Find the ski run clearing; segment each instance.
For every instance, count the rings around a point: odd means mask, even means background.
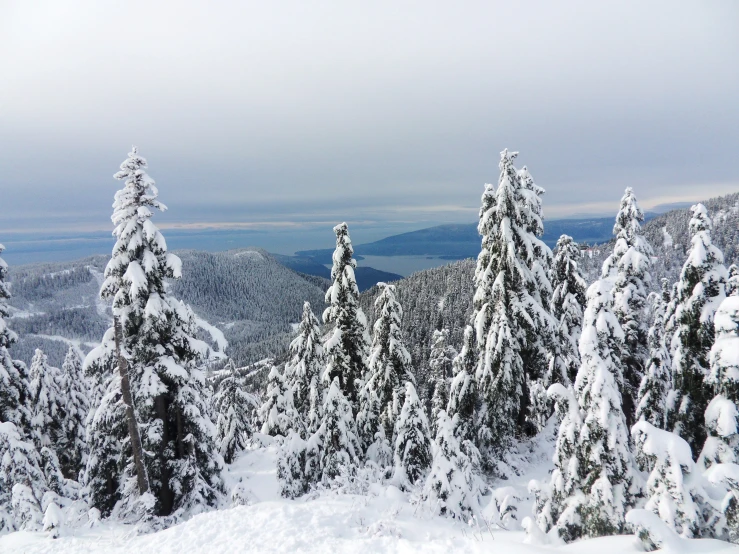
[[[227,476],[232,488],[241,482],[248,504],[212,511],[160,532],[137,536],[132,527],[106,521],[94,527],[61,528],[61,537],[53,539],[43,532],[17,532],[0,537],[0,550],[3,554],[22,553],[85,553],[89,552],[177,554],[207,552],[371,553],[467,553],[532,554],[544,552],[618,554],[644,551],[638,538],[632,535],[604,537],[579,541],[566,545],[543,544],[531,538],[513,521],[519,530],[504,530],[494,524],[490,529],[481,521],[476,525],[432,515],[412,495],[407,495],[391,485],[370,484],[367,494],[350,494],[327,491],[310,494],[296,500],[287,500],[280,497],[276,470],[277,444],[268,437],[260,436],[261,441],[267,444],[244,451],[229,469]],[[518,462],[528,460],[524,473],[498,485],[513,487],[522,500],[518,503],[521,518],[531,515],[532,501],[527,491],[528,480],[545,477],[553,467],[546,452],[551,452],[552,433],[546,433],[547,437],[521,445],[517,456]],[[739,552],[739,547],[713,539],[690,540],[676,538],[677,545],[657,552],[718,553]],[[496,510],[490,504],[483,512],[488,520],[495,520]]]

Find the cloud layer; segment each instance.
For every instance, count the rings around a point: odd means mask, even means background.
[[[134,142],[139,146],[170,210],[161,221],[176,224],[359,220],[382,222],[465,221],[474,218],[483,184],[497,178],[498,152],[505,146],[519,151],[538,183],[547,189],[545,204],[549,217],[587,211],[613,211],[625,186],[634,186],[639,196],[653,203],[705,197],[739,189],[739,170],[734,162],[739,144],[739,32],[739,6],[734,2],[389,2],[357,3],[335,2],[17,2],[10,2],[0,21],[0,156],[2,200],[0,231],[24,228],[106,228],[116,182],[110,178]]]

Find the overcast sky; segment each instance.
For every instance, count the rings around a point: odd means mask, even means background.
[[[0,1],[0,232],[34,229],[51,231],[109,229],[112,197],[121,184],[111,178],[133,143],[147,159],[169,213],[156,217],[161,225],[281,226],[288,223],[331,225],[342,220],[372,225],[474,221],[484,183],[497,181],[499,150],[514,149],[546,191],[544,212],[549,219],[576,213],[614,213],[625,186],[633,186],[643,205],[705,198],[739,189],[739,1],[728,1],[416,2],[192,2]]]

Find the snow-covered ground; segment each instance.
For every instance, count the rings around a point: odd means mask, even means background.
[[[640,542],[633,536],[608,537],[583,541],[563,546],[528,544],[524,531],[512,531],[467,524],[434,515],[393,486],[371,485],[367,495],[338,494],[329,491],[292,501],[280,498],[275,469],[277,450],[275,444],[247,451],[230,467],[228,478],[231,487],[240,482],[250,499],[248,504],[202,514],[172,528],[148,535],[136,536],[130,528],[120,524],[104,523],[92,528],[62,529],[60,539],[51,539],[43,533],[19,532],[0,537],[0,550],[3,554],[20,553],[71,553],[102,552],[133,554],[140,553],[229,553],[244,552],[267,553],[278,552],[301,553],[466,553],[533,554],[551,552],[591,554],[617,554],[643,552]],[[529,458],[530,470],[505,482],[523,497],[529,478],[544,478],[551,464],[544,458],[545,447],[533,444],[520,454]],[[739,547],[715,540],[685,540],[680,542],[684,548],[664,552],[719,553],[739,552]],[[520,504],[521,518],[529,514],[531,502],[524,498]]]

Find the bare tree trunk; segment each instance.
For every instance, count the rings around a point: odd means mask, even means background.
[[[149,491],[149,484],[146,469],[143,458],[143,450],[140,436],[138,423],[135,416],[129,378],[127,361],[121,352],[121,346],[122,334],[120,322],[117,317],[114,317],[115,344],[118,362],[118,368],[121,379],[121,387],[132,451],[137,474],[137,482],[140,495]]]

